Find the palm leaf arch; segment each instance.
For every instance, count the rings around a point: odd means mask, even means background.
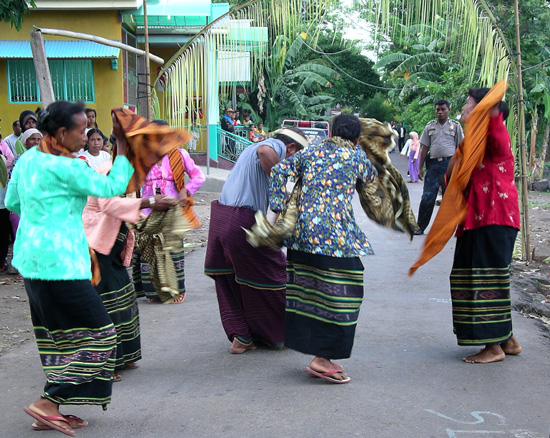
[[[231,77],[239,67],[238,57],[244,52],[249,52],[251,67],[250,90],[263,86],[261,74],[266,64],[271,58],[271,43],[281,37],[294,41],[299,33],[305,31],[309,40],[315,41],[320,30],[318,24],[330,9],[333,0],[251,0],[236,6],[203,28],[178,50],[159,72],[152,86],[154,116],[168,119],[173,125],[187,127],[190,123],[185,113],[196,110],[195,106],[200,104],[194,99],[199,89],[228,96],[233,85],[228,81],[220,83],[220,90],[207,77],[208,63],[206,57],[207,52],[225,53],[226,58],[223,64],[225,77]],[[267,43],[250,41],[248,47],[242,48],[243,40],[254,38],[254,33],[263,28],[267,29],[268,36]],[[155,89],[162,77],[165,89],[162,102],[158,99]],[[282,50],[296,51],[300,49],[289,45],[281,44]],[[282,70],[287,56],[281,56]],[[187,111],[181,110],[188,107]]]

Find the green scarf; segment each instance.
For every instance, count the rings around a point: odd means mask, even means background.
[[[23,145],[21,141],[22,134],[16,141],[15,146],[15,150],[17,155],[20,155],[26,151],[26,149]]]
[[[7,177],[8,177],[6,161],[4,156],[0,154],[0,188],[5,188],[7,184]]]

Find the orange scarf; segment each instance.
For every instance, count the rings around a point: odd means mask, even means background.
[[[178,193],[184,188],[184,181],[185,171],[181,154],[177,148],[169,152],[169,162]],[[193,209],[194,201],[193,197],[189,195],[187,204],[182,207],[183,214],[189,223],[191,227],[196,229],[200,227],[200,222]]]
[[[134,169],[134,173],[127,188],[126,193],[131,193],[139,191],[145,180],[145,178],[151,167],[166,155],[171,150],[180,146],[188,142],[193,135],[183,129],[173,129],[166,125],[160,125],[149,122],[144,118],[125,108],[112,108],[112,114],[118,119],[128,143],[127,157]],[[113,160],[116,156],[116,147],[113,151]]]
[[[62,145],[57,142],[56,138],[48,134],[45,134],[40,141],[39,145],[37,147],[39,151],[48,154],[59,156],[63,156],[69,158],[75,158],[72,152],[71,152]]]
[[[419,258],[409,271],[409,276],[413,275],[416,270],[440,252],[452,236],[458,224],[462,222],[466,216],[467,210],[467,202],[464,193],[474,169],[480,165],[486,152],[487,136],[490,114],[490,110],[501,101],[504,96],[507,86],[506,81],[501,81],[494,86],[474,109],[465,122],[465,136],[452,158],[451,162],[455,162],[451,177],[440,207],[433,224],[426,238],[422,252]]]
[[[75,158],[73,154],[61,144],[57,142],[56,138],[48,134],[46,134],[40,141],[39,145],[37,147],[39,151],[48,154],[70,158]],[[91,268],[92,276],[91,283],[93,286],[97,286],[101,280],[100,268],[98,260],[94,250],[89,247],[89,251],[91,263]]]

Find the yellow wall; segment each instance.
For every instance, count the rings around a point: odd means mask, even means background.
[[[33,25],[37,27],[59,29],[96,35],[109,39],[121,41],[121,24],[118,18],[118,11],[100,10],[89,10],[87,11],[33,11],[25,16],[22,30],[18,32],[6,24],[0,25],[0,40],[30,40],[30,31]],[[118,70],[111,70],[111,59],[94,59],[95,102],[85,104],[95,109],[98,115],[97,122],[100,129],[108,136],[112,126],[110,111],[114,107],[120,107],[124,104],[123,97],[122,50],[118,59]],[[0,126],[3,137],[12,133],[12,122],[18,119],[21,111],[28,109],[35,110],[38,104],[17,104],[9,103],[8,95],[6,59],[0,59]],[[44,35],[44,40],[63,40],[68,38]]]

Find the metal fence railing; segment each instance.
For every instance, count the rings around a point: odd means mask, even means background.
[[[218,140],[218,155],[234,163],[245,148],[253,143],[248,139],[249,129],[241,127],[235,127],[235,133],[231,133],[223,130],[218,126],[217,130]]]

